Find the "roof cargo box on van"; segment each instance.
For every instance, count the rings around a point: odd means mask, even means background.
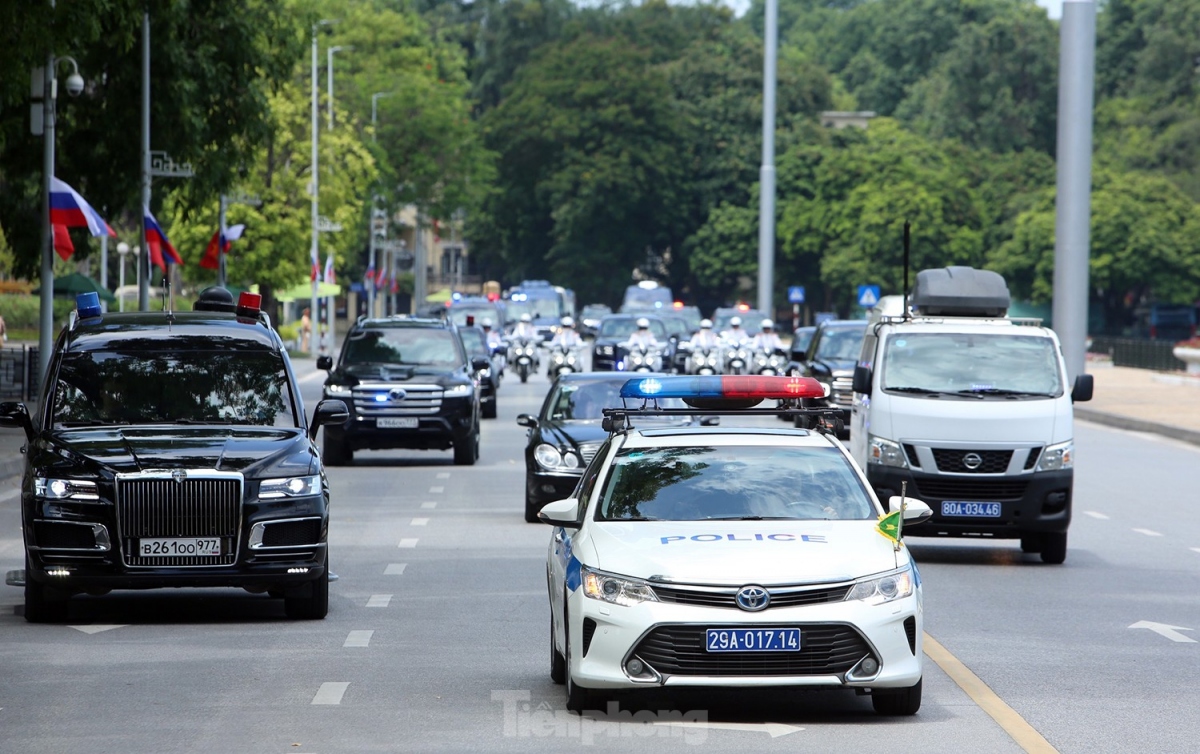
[[[917,273],[915,283],[912,290],[911,305],[921,316],[1004,317],[1010,304],[1010,295],[1004,278],[996,272],[963,266],[952,267],[924,270]]]

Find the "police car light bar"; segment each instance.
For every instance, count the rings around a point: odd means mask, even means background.
[[[629,380],[621,388],[620,397],[626,399],[640,399],[649,400],[667,398],[702,400],[724,399],[738,401],[773,399],[790,400],[809,398],[824,398],[826,394],[823,384],[813,378],[801,377],[744,375],[710,375],[706,376],[650,377]]]

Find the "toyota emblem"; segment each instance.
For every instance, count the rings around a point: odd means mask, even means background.
[[[388,395],[390,400],[397,401],[401,401],[405,398],[407,394],[405,390],[398,388],[394,388],[389,391]]]
[[[982,457],[977,453],[972,452],[964,455],[962,459],[962,463],[964,467],[970,470],[978,469],[983,463]]]
[[[737,606],[745,611],[754,612],[760,611],[768,607],[770,600],[770,593],[763,587],[755,585],[749,585],[741,588],[737,593],[735,599]]]

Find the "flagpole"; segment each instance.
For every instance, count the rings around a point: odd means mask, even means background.
[[[53,233],[50,221],[50,204],[51,182],[55,169],[55,120],[56,116],[55,89],[55,61],[52,48],[48,54],[43,79],[43,125],[44,143],[41,284],[39,319],[39,379],[46,374],[53,346]],[[52,0],[51,9],[55,7]]]
[[[142,239],[148,253],[137,255],[136,262],[138,273],[138,311],[149,311],[149,287],[151,270],[148,250],[146,216],[151,200],[150,113],[150,27],[148,9],[143,15],[142,39],[142,200],[144,207],[142,225]]]

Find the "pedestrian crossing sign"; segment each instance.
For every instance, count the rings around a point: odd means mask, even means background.
[[[857,291],[857,301],[859,306],[865,308],[870,308],[874,306],[879,302],[880,296],[880,286],[876,285],[859,285]]]

